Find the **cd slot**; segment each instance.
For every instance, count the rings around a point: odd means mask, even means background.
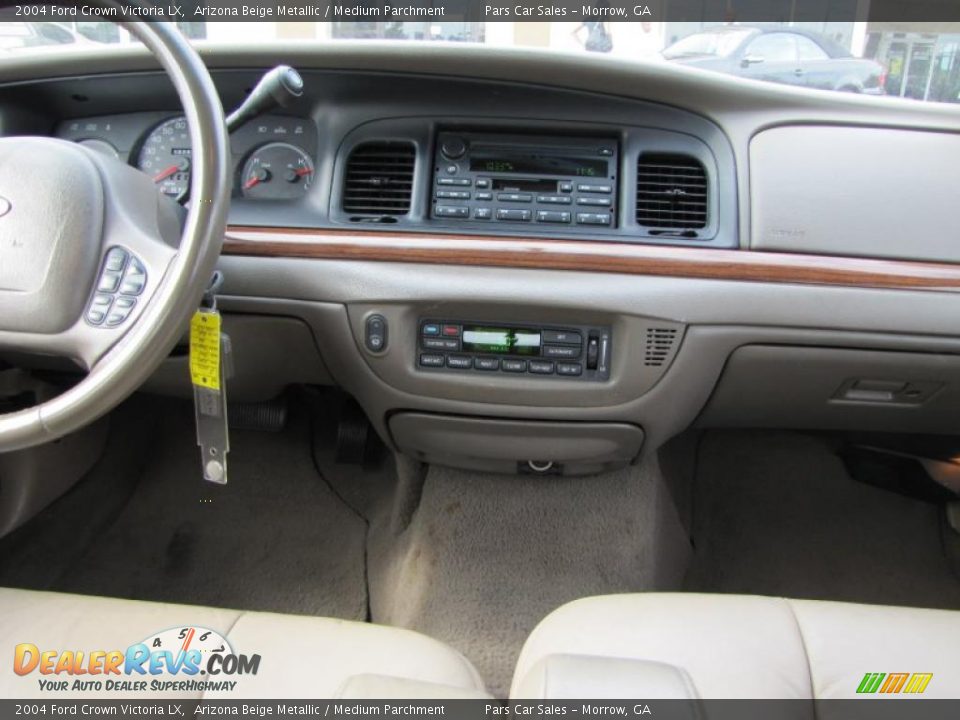
[[[558,180],[515,178],[508,178],[494,177],[492,180],[492,189],[495,191],[521,191],[551,193],[558,193]]]

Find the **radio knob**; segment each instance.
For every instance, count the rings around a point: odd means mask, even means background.
[[[461,137],[448,137],[443,140],[441,144],[441,152],[447,159],[457,159],[461,157],[466,153],[467,148],[467,144]]]

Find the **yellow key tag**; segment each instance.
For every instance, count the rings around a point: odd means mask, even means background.
[[[190,330],[189,366],[192,385],[218,391],[220,389],[221,316],[218,311],[198,310],[191,319]]]

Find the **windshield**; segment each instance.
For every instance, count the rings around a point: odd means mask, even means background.
[[[824,0],[814,8],[805,3],[777,3],[776,21],[755,15],[757,4],[729,0],[719,3],[692,3],[687,0],[666,0],[650,5],[601,0],[586,4],[562,2],[556,6],[521,0],[502,6],[468,0],[409,0],[404,8],[375,0],[358,0],[346,6],[329,0],[289,4],[273,0],[180,0],[177,24],[187,36],[197,41],[251,45],[280,42],[322,44],[344,41],[386,41],[458,43],[487,48],[534,48],[574,55],[588,55],[638,63],[672,63],[705,72],[721,72],[749,81],[783,83],[802,88],[898,97],[916,101],[960,103],[960,3],[953,4],[951,21],[913,21],[909,15],[871,20],[872,11],[856,15],[849,8],[862,5],[844,0]],[[0,10],[0,62],[5,54],[100,51],[106,46],[118,46],[134,42],[119,25],[83,11],[55,14],[46,6],[27,12],[19,5],[17,11]],[[306,14],[291,15],[293,6],[312,11]],[[909,13],[909,4],[899,4],[900,12]]]
[[[695,33],[680,40],[662,52],[666,59],[701,56],[725,57],[733,53],[742,42],[755,31],[747,29],[741,30],[731,30]]]

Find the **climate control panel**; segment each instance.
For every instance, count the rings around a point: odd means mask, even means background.
[[[609,379],[612,348],[612,334],[609,326],[561,325],[528,325],[425,318],[418,322],[416,366],[422,371],[467,372],[538,378],[547,377],[586,381],[603,381]]]

